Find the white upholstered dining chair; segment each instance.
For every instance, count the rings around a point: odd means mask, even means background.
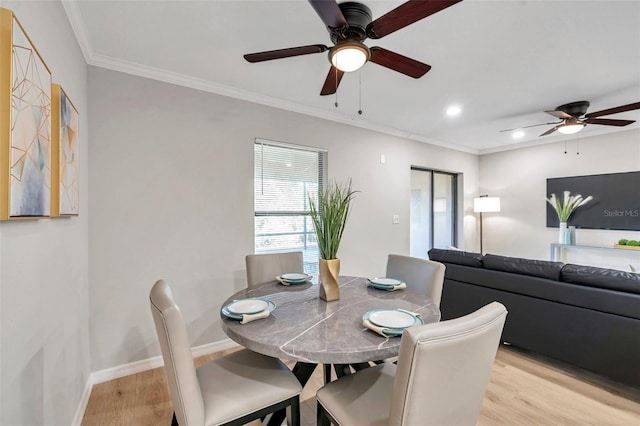
[[[302,252],[287,252],[283,253],[252,254],[246,256],[246,265],[247,285],[250,287],[269,281],[274,281],[276,276],[290,272],[304,272],[304,267],[303,256]]]
[[[404,281],[407,287],[426,295],[431,298],[439,308],[441,298],[446,266],[442,263],[420,258],[393,254],[389,254],[387,264],[386,273],[386,277],[393,278]]]
[[[380,426],[475,425],[479,414],[507,314],[506,308],[498,302],[494,302],[470,314],[456,319],[409,328],[404,331],[401,343],[398,364],[384,363],[341,378],[320,388],[317,393],[318,425],[325,425],[330,421],[337,425],[362,426]]]
[[[278,359],[266,356],[244,349],[211,361],[196,369],[193,360],[185,324],[180,310],[175,302],[170,287],[162,280],[155,283],[150,292],[150,305],[160,344],[174,410],[173,425],[188,426],[241,425],[276,411],[291,406],[292,425],[300,426],[299,395],[302,389],[300,384],[291,371]]]

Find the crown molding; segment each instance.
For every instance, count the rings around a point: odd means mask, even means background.
[[[636,124],[622,128],[610,128],[597,126],[593,126],[588,130],[584,130],[572,135],[564,135],[560,134],[536,139],[532,139],[517,143],[501,146],[483,149],[479,150],[478,155],[482,155],[508,151],[551,144],[562,143],[578,143],[581,141],[588,141],[590,138],[624,132],[629,132],[640,129],[640,125]]]
[[[94,54],[87,63],[90,65],[177,85],[224,96],[306,115],[378,132],[411,140],[478,155],[478,150],[437,140],[413,134],[397,129],[378,125],[355,118],[292,102],[259,94],[252,92],[165,70],[138,64],[112,57]]]
[[[76,38],[83,54],[86,63],[88,64],[93,56],[93,54],[84,22],[80,11],[77,5],[77,2],[69,0],[61,0],[64,9]]]

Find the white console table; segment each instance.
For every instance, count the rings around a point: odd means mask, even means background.
[[[630,265],[634,265],[636,268],[640,268],[640,250],[633,250],[611,247],[575,245],[552,243],[550,250],[550,259],[553,261],[561,261],[567,263],[585,264],[586,265],[617,269],[626,271],[630,271]],[[575,254],[580,253],[585,259],[584,263],[578,260],[572,261],[568,261],[565,259],[571,250]]]

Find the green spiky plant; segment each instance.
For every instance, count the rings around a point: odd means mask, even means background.
[[[322,259],[328,260],[337,258],[336,256],[346,223],[349,216],[351,202],[354,198],[356,191],[352,190],[351,179],[347,182],[342,183],[334,181],[330,181],[324,190],[318,192],[318,197],[317,204],[310,195],[309,197],[310,213],[312,220],[317,241]]]
[[[560,222],[567,222],[574,210],[590,201],[594,198],[591,195],[583,199],[582,195],[570,195],[570,191],[564,191],[564,199],[560,201],[553,192],[550,197],[545,200],[553,207],[557,214]]]

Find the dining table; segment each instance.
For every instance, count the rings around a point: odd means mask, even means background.
[[[329,380],[332,364],[338,377],[348,374],[351,368],[357,370],[368,367],[370,361],[376,362],[397,356],[399,352],[401,335],[383,336],[363,326],[363,314],[380,309],[398,309],[416,314],[426,324],[440,321],[439,307],[428,297],[409,288],[391,291],[371,288],[369,279],[364,277],[339,276],[340,296],[338,300],[327,302],[319,297],[318,277],[299,284],[283,285],[281,281],[275,280],[243,289],[232,295],[223,303],[224,307],[235,301],[251,298],[258,298],[271,301],[273,307],[268,317],[243,324],[236,319],[230,319],[220,311],[222,329],[230,339],[253,351],[284,360],[296,361],[293,372],[304,387],[318,364],[325,365],[325,381]]]

